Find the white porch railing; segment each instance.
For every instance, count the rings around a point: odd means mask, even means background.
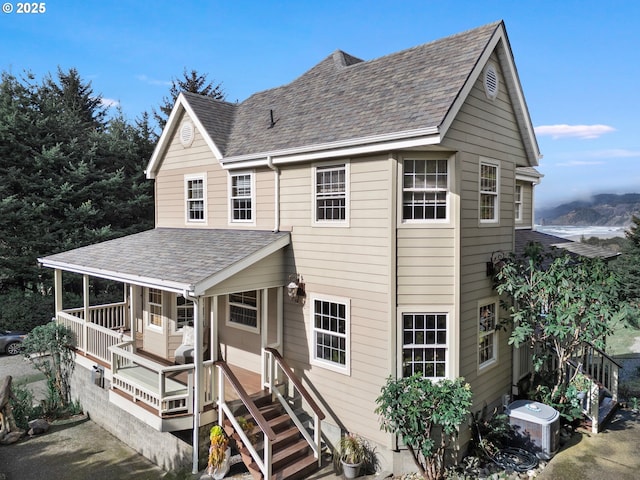
[[[85,321],[82,317],[65,312],[58,312],[56,316],[56,322],[69,328],[73,334],[76,348],[84,354],[88,354],[106,363],[111,363],[111,357],[109,348],[129,338],[122,333]]]
[[[101,326],[108,329],[118,329],[129,330],[127,302],[120,302],[109,304],[90,306],[88,309],[88,322],[92,324]],[[82,319],[85,317],[85,310],[81,306],[80,308],[66,309],[64,311],[69,314]]]
[[[141,402],[155,410],[159,416],[178,413],[192,413],[193,400],[193,364],[168,366],[163,366],[149,359],[136,354],[131,351],[133,341],[128,341],[111,347],[112,388],[120,390],[132,397],[133,402]],[[177,375],[186,373],[186,381],[176,379]]]
[[[322,439],[321,422],[326,417],[315,401],[289,366],[276,349],[272,348],[265,348],[264,352],[267,357],[267,377],[265,386],[269,389],[270,393],[277,398],[313,451],[320,467],[321,465],[321,443]],[[292,404],[299,406],[305,416],[313,419],[313,438],[300,417],[300,412],[293,412]]]

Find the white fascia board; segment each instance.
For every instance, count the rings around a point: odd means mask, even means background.
[[[41,257],[38,262],[45,267],[101,278],[125,283],[129,283],[145,287],[156,288],[177,293],[183,293],[185,290],[192,291],[194,286],[184,283],[176,282],[130,274],[124,274],[113,271],[71,264],[64,262],[51,261]]]
[[[516,177],[515,175],[516,180],[518,180],[526,182],[530,182],[535,184],[539,184],[541,182],[541,178],[545,176],[541,174],[538,176],[533,175],[521,174],[516,172]]]
[[[441,140],[437,126],[419,131],[404,132],[400,134],[395,134],[379,137],[373,144],[371,137],[364,142],[362,138],[357,141],[339,142],[295,149],[284,150],[226,158],[221,161],[221,166],[225,169],[247,168],[267,165],[267,158],[271,157],[274,164],[283,164],[359,155],[391,150],[433,145],[439,144]],[[343,143],[342,147],[339,143]]]
[[[180,93],[173,108],[150,160],[145,171],[147,179],[153,179],[156,175],[156,171],[160,165],[160,161],[169,145],[170,140],[177,128],[177,118],[182,108],[185,111],[193,122],[218,161],[222,160],[222,155],[195,113],[182,93]]]
[[[537,142],[524,96],[506,34],[504,26],[500,24],[468,78],[460,93],[452,105],[440,127],[441,136],[445,136],[448,129],[451,125],[485,67],[495,49],[501,42],[504,50],[504,55],[497,54],[499,59],[510,94],[515,94],[516,100],[514,104],[517,122],[521,129],[524,129],[525,137],[525,149],[529,154],[529,162],[527,166],[536,167],[542,156],[539,151]]]
[[[208,289],[238,273],[290,244],[290,234],[275,241],[263,248],[246,257],[221,271],[194,285],[191,291],[194,296],[203,296]]]

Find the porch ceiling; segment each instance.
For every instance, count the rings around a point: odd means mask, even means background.
[[[56,254],[38,259],[42,266],[125,282],[179,292],[188,291],[195,295],[200,295],[208,288],[224,280],[284,247],[290,243],[290,232],[255,231],[251,230],[167,228],[157,228],[140,233]]]

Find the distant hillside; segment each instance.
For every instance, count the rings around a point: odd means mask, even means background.
[[[545,225],[599,226],[624,226],[630,224],[632,215],[640,216],[640,194],[600,194],[594,196],[589,200],[566,203],[553,208],[540,209],[536,210],[536,222]]]

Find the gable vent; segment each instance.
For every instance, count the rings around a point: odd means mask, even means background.
[[[193,124],[189,121],[185,121],[181,126],[180,131],[180,140],[182,144],[185,148],[190,146],[193,142],[194,138],[194,128]]]
[[[489,64],[485,69],[484,76],[484,85],[486,94],[489,99],[495,99],[498,93],[499,89],[499,81],[497,72],[493,64]]]

